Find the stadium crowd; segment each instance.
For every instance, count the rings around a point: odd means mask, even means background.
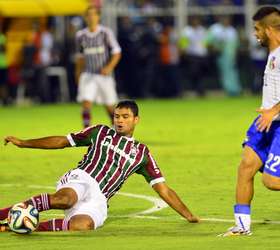
[[[267,52],[256,43],[254,37],[246,37],[244,30],[244,20],[238,16],[188,16],[188,25],[178,33],[174,27],[174,19],[170,17],[139,17],[123,16],[118,18],[118,30],[117,37],[122,49],[122,58],[115,72],[119,94],[130,98],[168,97],[179,97],[189,93],[194,93],[200,97],[206,96],[208,89],[222,89],[228,96],[238,96],[245,90],[249,90],[253,93],[259,93],[261,89],[262,75],[265,64]],[[1,72],[0,85],[0,96],[2,104],[18,103],[28,100],[32,102],[45,103],[63,101],[75,101],[77,92],[74,72],[75,64],[75,33],[85,25],[84,20],[79,16],[65,17],[65,39],[61,39],[61,35],[56,30],[56,19],[52,17],[35,19],[27,25],[25,20],[0,18],[0,68]],[[171,6],[171,1],[144,0],[146,1],[125,1],[132,8],[140,8],[147,14],[151,8]],[[245,3],[241,0],[202,0],[198,1],[189,1],[189,5],[196,4],[208,6],[218,4],[230,4],[241,5]],[[16,45],[18,49],[10,55],[13,61],[5,59],[7,50],[15,45],[14,41],[19,27],[28,26],[28,31],[19,37]],[[270,1],[259,0],[262,5]]]

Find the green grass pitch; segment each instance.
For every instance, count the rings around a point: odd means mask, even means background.
[[[211,221],[206,219],[233,220],[233,210],[236,173],[242,150],[241,145],[248,127],[256,115],[255,109],[260,105],[260,97],[226,98],[222,97],[216,98],[210,97],[205,99],[165,100],[151,100],[139,101],[141,121],[135,132],[135,138],[147,144],[163,172],[169,186],[173,188],[186,203],[194,213],[203,219],[200,224],[190,224],[183,220],[169,207],[142,218],[131,218],[126,215],[149,209],[153,204],[146,200],[117,195],[110,200],[109,216],[104,226],[96,231],[81,233],[74,232],[46,233],[34,233],[22,236],[11,233],[0,233],[0,249],[80,249],[120,250],[125,249],[151,249],[156,250],[171,249],[278,249],[280,241],[280,224],[263,223],[262,221],[280,221],[280,200],[279,193],[270,191],[263,187],[259,174],[255,181],[255,197],[252,206],[252,219],[259,221],[252,224],[253,235],[249,237],[221,238],[215,236],[232,226],[232,222]],[[52,192],[56,182],[63,173],[75,167],[87,148],[69,148],[61,150],[47,150],[19,149],[12,145],[4,146],[1,142],[0,151],[0,208],[42,192]],[[80,106],[76,104],[42,106],[0,108],[0,137],[2,141],[5,135],[13,135],[22,138],[33,138],[51,135],[64,135],[81,129]],[[135,175],[130,178],[120,191],[141,195],[157,196],[142,177]],[[109,123],[103,107],[93,107],[93,116],[95,123]],[[41,219],[52,218],[54,214],[62,215],[61,211],[51,211],[41,214]]]

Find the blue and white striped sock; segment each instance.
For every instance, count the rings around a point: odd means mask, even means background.
[[[250,205],[237,204],[234,206],[234,210],[235,222],[239,230],[240,229],[246,231],[250,230],[251,222],[251,212]]]

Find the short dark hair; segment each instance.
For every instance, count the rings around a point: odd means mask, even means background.
[[[134,115],[134,116],[138,116],[139,112],[139,109],[137,103],[133,100],[123,100],[119,102],[115,107],[115,109],[117,108],[121,109],[122,108],[127,108],[131,110]]]
[[[263,7],[262,7],[257,11],[253,17],[254,22],[255,21],[259,21],[261,20],[267,16],[273,13],[279,14],[280,16],[280,10],[278,8],[271,6],[265,6]]]
[[[96,5],[90,5],[86,8],[85,13],[86,16],[91,9],[97,10],[96,11],[96,12],[100,17],[101,13],[101,9],[100,8],[95,6]]]

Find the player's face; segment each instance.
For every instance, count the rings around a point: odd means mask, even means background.
[[[93,8],[91,10],[90,8],[87,12],[86,16],[86,20],[89,26],[93,26],[94,27],[98,25],[100,20],[100,16],[97,10]]]
[[[254,27],[255,31],[255,35],[257,39],[257,40],[262,46],[267,47],[268,45],[268,40],[269,40],[267,35],[265,31],[265,27],[262,26],[264,25],[262,25],[257,21],[256,20]]]
[[[114,126],[117,133],[124,136],[132,136],[133,134],[134,129],[139,120],[139,117],[134,115],[131,109],[127,108],[116,108],[114,111]]]

